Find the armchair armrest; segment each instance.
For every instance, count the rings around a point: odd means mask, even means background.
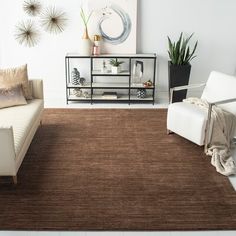
[[[206,83],[202,83],[200,84],[194,84],[182,86],[179,86],[171,88],[171,90],[176,91],[178,91],[186,89],[191,89],[201,87],[206,85]]]
[[[206,85],[206,83],[202,83],[200,84],[193,84],[189,85],[181,86],[174,87],[170,89],[170,101],[172,104],[173,96],[174,91],[179,91],[187,89],[190,89],[202,87]]]
[[[15,160],[15,149],[14,144],[13,131],[12,127],[0,127],[0,175],[5,175],[14,176],[16,175]]]
[[[236,102],[236,98],[231,98],[233,99],[229,99],[218,101],[217,101],[209,104],[216,105],[220,105],[233,102]]]

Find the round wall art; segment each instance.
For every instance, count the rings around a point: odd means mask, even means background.
[[[112,4],[108,7],[104,8],[102,13],[103,15],[99,22],[99,29],[102,36],[105,42],[106,41],[107,42],[115,45],[123,43],[128,37],[130,34],[132,25],[131,20],[129,16],[122,8],[115,4]],[[105,31],[104,33],[103,25],[104,21],[105,21],[115,16],[113,15],[116,14],[119,16],[123,26],[123,30],[120,35],[119,35],[115,37],[109,36]]]
[[[86,0],[87,4],[83,7],[88,10],[93,12],[90,22],[89,27],[89,35],[101,35],[101,54],[132,54],[136,53],[136,47],[137,39],[136,41],[137,23],[137,0]]]

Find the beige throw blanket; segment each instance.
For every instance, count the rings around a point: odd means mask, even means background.
[[[213,106],[211,116],[212,132],[209,138],[209,143],[208,148],[206,154],[211,157],[211,164],[216,167],[216,171],[226,176],[233,175],[231,174],[236,174],[236,164],[231,154],[232,140],[234,132],[236,125],[236,117],[232,114],[216,106]],[[189,103],[194,104],[207,111],[209,106],[208,102],[198,98],[189,98],[182,101]]]

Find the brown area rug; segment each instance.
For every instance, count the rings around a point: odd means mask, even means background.
[[[197,230],[236,229],[236,193],[227,178],[217,173],[210,163],[209,158],[204,155],[202,148],[176,135],[166,135],[166,110],[142,109],[135,110],[87,109],[77,110],[49,109],[45,111],[43,126],[39,128],[19,172],[19,184],[15,187],[10,184],[8,179],[2,178],[0,184],[0,230],[7,230]]]

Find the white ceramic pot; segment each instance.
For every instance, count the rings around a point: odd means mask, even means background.
[[[80,42],[80,54],[84,56],[90,56],[92,51],[92,43],[89,37],[87,28],[85,28],[84,34]]]
[[[117,67],[113,66],[111,67],[112,73],[113,74],[117,74],[121,72],[121,67],[119,66]]]
[[[92,44],[90,39],[81,39],[80,52],[81,55],[86,56],[90,56],[91,54],[91,48]]]

